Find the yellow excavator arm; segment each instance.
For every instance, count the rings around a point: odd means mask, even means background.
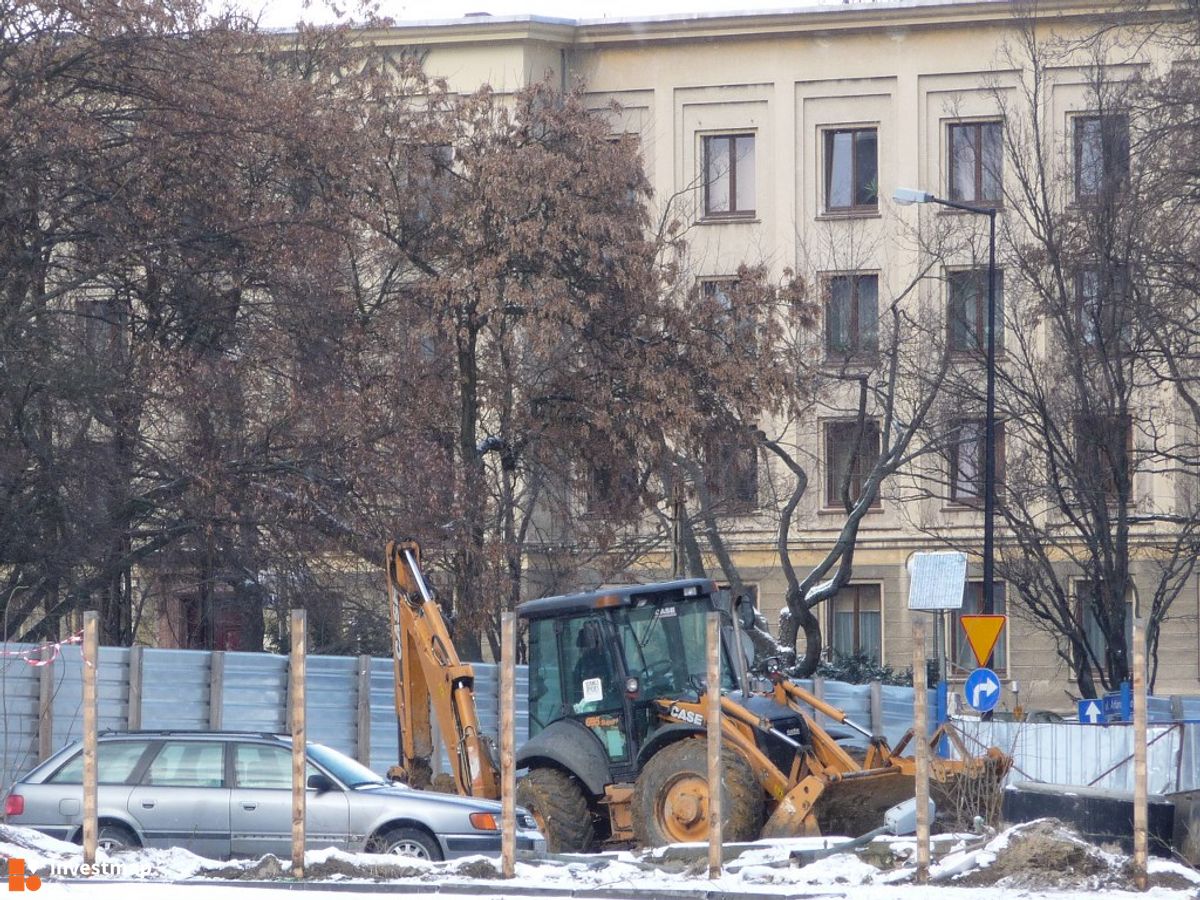
[[[480,732],[474,694],[474,672],[472,666],[459,660],[438,604],[420,568],[420,547],[415,541],[391,541],[386,548],[387,585],[395,683],[395,701],[400,733],[401,764],[390,769],[388,776],[419,788],[428,786],[431,780],[433,744],[431,709],[448,753],[458,794],[495,799],[499,797],[499,777],[488,741]]]

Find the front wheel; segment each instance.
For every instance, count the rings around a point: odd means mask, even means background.
[[[436,841],[427,833],[420,829],[411,827],[396,827],[383,832],[372,838],[367,847],[368,852],[379,853],[408,858],[424,859],[432,861],[441,861],[443,857],[441,850]]]
[[[708,838],[709,790],[707,774],[707,747],[704,739],[686,738],[661,749],[644,765],[635,782],[631,811],[635,836],[640,845],[650,847],[673,843],[702,841]],[[746,759],[734,750],[725,747],[722,754],[722,836],[724,841],[737,842],[757,839],[761,830],[765,805],[764,793]]]
[[[587,852],[592,849],[595,840],[594,825],[588,799],[581,784],[574,778],[561,770],[550,768],[533,768],[517,783],[516,802],[532,814],[547,842],[547,851],[555,853]]]

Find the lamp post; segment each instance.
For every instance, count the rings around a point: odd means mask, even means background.
[[[995,488],[995,313],[995,242],[996,208],[977,206],[940,198],[931,193],[898,187],[893,194],[894,201],[901,205],[932,203],[987,217],[989,221],[989,249],[986,340],[986,401],[985,424],[983,569],[983,614],[995,613],[994,593],[994,532]]]

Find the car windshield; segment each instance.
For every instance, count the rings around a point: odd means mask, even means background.
[[[351,788],[371,784],[386,784],[385,780],[371,770],[349,757],[331,748],[311,742],[308,746],[309,757],[331,773],[339,781]]]

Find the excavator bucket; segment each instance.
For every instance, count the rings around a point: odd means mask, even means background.
[[[790,837],[822,834],[857,836],[880,826],[885,812],[898,803],[914,795],[914,778],[897,767],[891,766],[878,769],[857,771],[843,776],[828,774],[805,779],[784,798],[769,817],[761,833],[764,838]]]

